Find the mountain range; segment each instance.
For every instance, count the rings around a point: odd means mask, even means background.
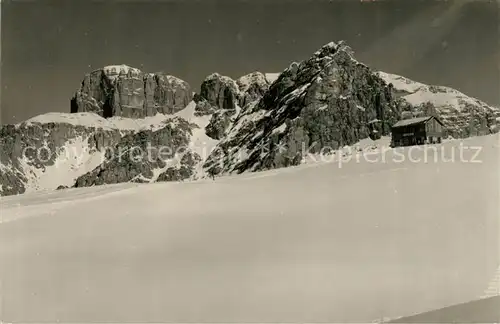
[[[3,125],[0,129],[0,195],[5,196],[40,190],[50,190],[128,182],[181,181],[294,166],[306,162],[309,155],[333,155],[343,149],[343,154],[351,154],[346,148],[359,147],[359,142],[368,143],[367,149],[388,145],[385,140],[390,134],[391,126],[399,120],[424,115],[434,115],[441,119],[450,138],[461,138],[497,133],[500,129],[500,109],[448,87],[423,84],[398,75],[373,70],[355,59],[353,50],[341,41],[326,44],[304,61],[291,63],[282,73],[251,73],[236,80],[216,73],[209,75],[195,94],[187,82],[163,72],[147,73],[125,65],[110,65],[87,74],[71,100],[69,113],[47,113],[13,125]]]

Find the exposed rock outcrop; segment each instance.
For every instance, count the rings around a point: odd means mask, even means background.
[[[211,115],[211,119],[209,124],[206,128],[206,133],[209,137],[219,140],[225,136],[227,130],[230,126],[242,107],[244,107],[260,99],[269,89],[269,83],[264,74],[257,72],[243,76],[236,81],[228,77],[215,73],[207,77],[202,84],[200,94],[195,96],[196,105],[196,114],[200,116],[205,115]]]
[[[172,179],[179,180],[193,176],[196,168],[201,159],[196,153],[190,150],[191,131],[198,126],[178,117],[167,116],[159,114],[145,119],[132,119],[117,117],[106,119],[92,113],[78,113],[72,114],[54,113],[39,116],[17,125],[6,125],[0,128],[0,195],[4,196],[42,189],[58,189],[125,182],[149,182]]]
[[[219,110],[223,109],[232,110],[236,109],[238,103],[239,95],[239,90],[236,82],[227,76],[223,76],[217,73],[214,73],[207,77],[203,82],[201,86],[200,97],[206,100],[211,106],[215,107]]]
[[[196,153],[190,152],[188,147],[192,130],[195,126],[180,118],[174,118],[167,121],[162,128],[155,130],[143,130],[137,133],[126,135],[107,151],[105,161],[91,171],[76,179],[75,187],[83,187],[95,185],[110,184],[126,182],[153,182],[159,180],[181,180],[189,177],[193,174],[194,160],[198,159]],[[172,162],[180,158],[182,172],[172,178],[171,174],[176,168],[172,166]]]
[[[148,116],[153,116],[157,113],[170,114],[183,109],[192,99],[192,94],[189,84],[173,76],[162,73],[144,73],[138,69],[123,65],[109,66],[94,71],[86,75],[79,89],[71,100],[71,112],[93,112],[105,117],[119,116],[131,118],[142,118]]]
[[[370,122],[374,120],[380,121],[378,132],[382,134],[388,134],[391,125],[399,119],[401,106],[393,96],[390,87],[379,77],[366,66],[354,60],[350,47],[341,42],[326,44],[309,59],[299,63],[294,63],[282,73],[260,100],[242,110],[227,137],[219,145],[218,149],[204,165],[214,174],[234,172],[255,171],[300,164],[304,151],[316,153],[325,148],[334,150],[345,145],[349,145],[369,136],[372,130]]]
[[[239,106],[243,107],[261,98],[268,91],[270,84],[268,80],[265,75],[259,72],[254,72],[247,75],[241,77],[236,81],[238,85],[240,93]]]
[[[225,136],[227,129],[231,126],[232,122],[232,117],[236,115],[236,110],[221,110],[223,111],[218,111],[212,114],[209,124],[205,127],[206,134],[210,137],[217,140],[221,140]]]
[[[78,174],[78,169],[82,170],[89,165],[84,162],[99,163],[98,155],[101,149],[109,146],[118,141],[123,134],[120,130],[103,127],[84,125],[77,125],[59,120],[49,122],[33,119],[17,125],[5,125],[0,128],[0,195],[8,195],[24,193],[28,189],[55,189],[61,185],[72,185],[66,180],[73,173]]]

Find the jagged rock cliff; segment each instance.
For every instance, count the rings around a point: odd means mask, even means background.
[[[226,109],[230,110],[235,109],[238,102],[239,91],[236,82],[227,76],[223,76],[217,73],[214,73],[206,78],[201,85],[200,98],[204,99],[208,104],[217,109]]]
[[[182,180],[192,176],[196,165],[201,159],[197,154],[189,150],[189,143],[193,128],[198,127],[181,118],[176,117],[165,121],[163,126],[155,130],[149,129],[126,135],[109,148],[102,163],[91,171],[77,178],[74,187],[80,187],[127,182],[148,182]]]
[[[270,82],[265,75],[259,72],[253,72],[238,79],[234,80],[229,77],[215,73],[207,77],[202,84],[200,94],[195,96],[196,105],[196,112],[199,116],[210,115],[211,117],[210,121],[206,128],[206,134],[213,139],[220,140],[225,136],[227,129],[231,126],[241,109],[254,101],[259,99],[268,91]]]
[[[138,69],[123,65],[109,66],[94,71],[86,75],[79,89],[71,100],[71,112],[93,112],[105,117],[119,116],[133,118],[142,118],[148,116],[153,116],[157,113],[171,114],[183,109],[192,100],[192,94],[189,84],[182,80],[164,73],[144,73]]]
[[[258,72],[254,72],[247,75],[241,77],[236,81],[238,85],[240,93],[239,106],[243,107],[261,98],[267,92],[272,81],[262,73]]]
[[[213,174],[262,170],[300,164],[303,157],[303,148],[311,153],[316,153],[323,149],[335,150],[345,145],[349,145],[369,136],[370,132],[377,131],[383,134],[388,134],[391,125],[399,119],[401,109],[392,94],[391,88],[379,77],[366,66],[356,61],[353,57],[351,49],[343,43],[331,43],[324,46],[309,59],[299,63],[292,63],[269,88],[262,98],[246,106],[241,112],[226,137],[220,143],[217,150],[208,160],[205,165]],[[379,121],[377,130],[370,126],[374,120]]]

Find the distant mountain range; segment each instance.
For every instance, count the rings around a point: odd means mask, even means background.
[[[281,73],[252,73],[236,80],[214,73],[205,79],[198,93],[193,93],[189,83],[165,73],[146,73],[125,65],[111,65],[87,74],[70,102],[71,113],[47,113],[14,125],[5,125],[0,128],[0,195],[10,195],[39,190],[49,190],[125,182],[179,181],[291,166],[305,162],[304,147],[312,154],[353,145],[366,138],[390,134],[391,125],[403,118],[424,115],[435,115],[443,121],[449,136],[459,138],[495,133],[500,130],[500,109],[447,87],[427,85],[388,73],[374,71],[354,58],[353,51],[343,42],[325,44],[307,60],[293,63]]]

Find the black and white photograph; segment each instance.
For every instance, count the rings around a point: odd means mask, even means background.
[[[231,324],[500,323],[500,0],[0,0],[0,323],[126,323]]]

